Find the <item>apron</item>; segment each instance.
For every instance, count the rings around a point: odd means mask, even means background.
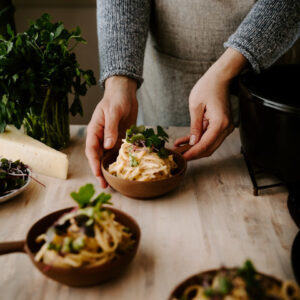
[[[189,126],[190,122],[188,103],[189,93],[196,82],[224,51],[223,44],[236,29],[254,4],[256,0],[152,0],[151,5],[150,30],[146,46],[143,76],[145,80],[138,93],[139,105],[139,112],[138,123],[147,125],[178,126]]]

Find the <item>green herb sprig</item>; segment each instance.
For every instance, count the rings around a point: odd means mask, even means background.
[[[28,134],[39,139],[52,147],[59,147],[54,140],[47,140],[45,132],[50,132],[49,137],[53,136],[57,140],[68,132],[59,127],[60,123],[70,126],[65,120],[61,120],[64,116],[58,112],[61,106],[68,116],[69,111],[74,117],[78,112],[81,116],[83,112],[80,97],[85,95],[89,86],[97,84],[92,70],[85,71],[80,68],[73,50],[78,43],[87,43],[82,37],[79,27],[70,31],[64,28],[63,22],[52,23],[48,14],[44,15],[31,24],[27,31],[15,35],[9,24],[7,27],[9,38],[0,37],[0,133],[5,131],[7,124],[14,124],[18,129],[23,123]],[[68,93],[74,96],[70,106],[67,97]],[[45,123],[45,119],[50,120]]]
[[[111,199],[111,195],[109,194],[102,193],[93,199],[95,192],[94,186],[89,183],[79,188],[79,192],[72,192],[71,197],[77,202],[80,209],[78,214],[75,218],[76,222],[78,226],[84,228],[85,234],[88,236],[94,236],[94,228],[95,218],[101,218],[101,212],[105,209],[101,206],[104,204],[113,204],[109,200]]]
[[[109,200],[111,199],[111,195],[102,192],[102,193],[92,200],[93,196],[94,196],[95,192],[94,186],[91,184],[87,184],[79,188],[81,189],[77,192],[71,192],[71,196],[78,204],[80,208],[84,208],[88,206],[99,208],[104,204],[112,204]]]
[[[140,126],[132,125],[126,132],[126,140],[127,142],[139,147],[148,147],[152,151],[158,154],[160,158],[168,158],[168,152],[165,147],[165,143],[168,142],[169,135],[166,133],[161,126],[157,126],[157,133],[151,128],[145,128],[145,126]]]

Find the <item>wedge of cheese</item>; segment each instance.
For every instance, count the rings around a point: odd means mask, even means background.
[[[7,126],[5,132],[0,134],[0,156],[12,160],[20,160],[31,168],[33,172],[39,173],[45,175],[63,179],[67,179],[68,167],[68,159],[66,154],[59,152],[44,144],[24,134],[13,126]]]

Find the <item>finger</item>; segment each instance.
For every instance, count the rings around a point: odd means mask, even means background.
[[[188,143],[190,139],[190,136],[183,136],[185,137],[181,137],[175,140],[174,145],[176,147],[180,146],[182,144]]]
[[[104,137],[104,148],[107,149],[112,149],[115,145],[117,141],[118,135],[118,128],[120,119],[119,115],[115,112],[113,113],[106,113],[105,118]]]
[[[106,187],[107,189],[108,184],[104,178],[105,177],[101,176],[96,178],[100,181],[99,182],[100,186],[105,189]]]
[[[203,131],[204,133],[207,129],[209,124],[209,122],[204,116],[203,121]]]
[[[184,154],[184,156],[186,160],[190,160],[206,156],[210,153],[210,150],[214,148],[214,145],[218,143],[220,139],[222,142],[225,138],[227,134],[226,135],[225,134],[223,139],[221,138],[223,134],[222,135],[223,131],[221,125],[222,124],[216,124],[213,126],[209,126],[207,130],[203,135],[201,139],[197,144]]]
[[[190,131],[190,142],[189,140],[190,145],[195,145],[199,141],[202,134],[203,126],[203,118],[205,109],[205,105],[202,103],[201,103],[195,107],[190,107],[191,126]]]
[[[190,152],[191,153],[186,152],[186,156],[184,155],[187,160],[190,160],[210,156],[223,142],[228,135],[233,131],[234,127],[234,126],[230,124],[225,128],[224,129],[221,125],[221,129],[220,134],[211,132],[211,129],[207,130],[203,136],[199,143],[189,150],[193,150],[194,151]]]
[[[106,188],[108,185],[102,174],[101,169],[101,159],[103,155],[103,150],[101,145],[102,141],[103,133],[103,127],[102,130],[98,130],[94,129],[88,131],[87,135],[86,144],[86,150],[85,150],[87,158],[88,158],[89,164],[95,177],[97,178],[102,188]]]

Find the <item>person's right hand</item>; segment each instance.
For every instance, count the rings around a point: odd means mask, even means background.
[[[102,188],[106,188],[107,184],[101,173],[101,161],[104,149],[112,149],[116,144],[118,139],[124,138],[126,129],[136,122],[138,107],[136,96],[137,82],[133,79],[122,76],[112,76],[105,81],[105,91],[103,97],[96,107],[87,128],[87,135],[85,152],[89,162],[89,164],[93,173],[98,179]]]

